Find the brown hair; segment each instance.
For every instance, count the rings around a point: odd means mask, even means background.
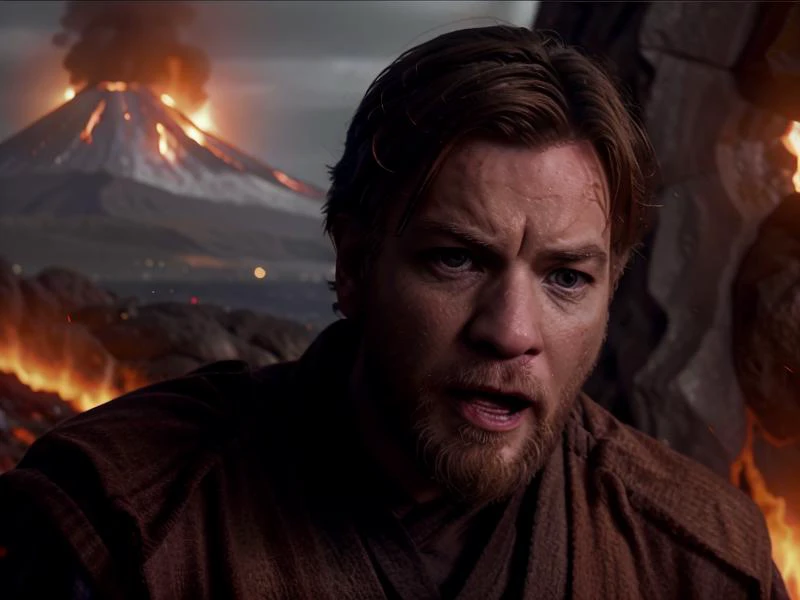
[[[639,239],[644,222],[649,171],[655,163],[650,145],[641,127],[635,122],[608,74],[592,60],[562,42],[526,28],[493,26],[452,31],[406,51],[380,74],[367,91],[350,124],[342,158],[330,171],[332,184],[327,195],[325,229],[330,235],[337,217],[345,215],[355,219],[368,232],[375,233],[388,203],[404,198],[407,206],[398,229],[403,229],[417,201],[423,197],[450,151],[468,139],[486,138],[528,146],[539,146],[573,140],[586,140],[592,144],[604,168],[611,195],[611,248],[616,262],[623,260]]]

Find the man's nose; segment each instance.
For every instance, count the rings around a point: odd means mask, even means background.
[[[541,352],[543,344],[541,326],[543,317],[541,291],[534,274],[527,270],[519,269],[508,272],[488,286],[480,299],[479,304],[467,332],[471,343],[479,348],[481,352],[490,354],[494,357],[508,359],[526,355],[534,356]]]

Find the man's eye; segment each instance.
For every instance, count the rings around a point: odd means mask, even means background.
[[[454,270],[465,270],[471,266],[472,261],[467,251],[456,248],[443,248],[433,251],[432,255],[435,262],[447,269]]]
[[[576,290],[591,282],[591,278],[586,274],[572,269],[563,268],[555,271],[550,274],[549,278],[552,283],[560,288],[567,290]]]

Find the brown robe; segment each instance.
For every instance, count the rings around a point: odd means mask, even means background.
[[[37,544],[62,544],[84,571],[99,597],[171,599],[334,598],[438,598],[442,591],[417,545],[425,537],[386,509],[377,475],[372,471],[350,427],[344,392],[355,349],[354,333],[344,320],[325,330],[300,361],[273,366],[253,373],[242,362],[220,362],[183,378],[140,390],[69,420],[37,441],[15,470],[0,477],[0,526],[31,510],[42,519]],[[769,539],[762,516],[746,496],[702,467],[624,425],[584,396],[577,404],[556,451],[535,479],[507,502],[492,508],[494,520],[480,549],[466,543],[474,558],[447,595],[484,600],[506,598],[643,599],[764,599],[779,597],[780,578],[773,577]]]

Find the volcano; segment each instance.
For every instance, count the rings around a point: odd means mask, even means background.
[[[0,254],[34,271],[55,263],[89,272],[100,278],[128,279],[144,262],[162,265],[162,271],[148,276],[175,278],[189,273],[204,277],[251,271],[254,264],[264,264],[273,276],[329,273],[333,253],[321,230],[322,191],[254,158],[199,127],[175,106],[171,98],[134,83],[107,82],[86,88],[57,109],[0,144]]]

